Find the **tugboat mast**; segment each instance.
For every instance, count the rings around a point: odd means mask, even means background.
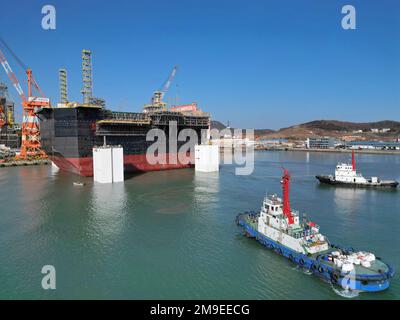
[[[288,218],[288,221],[289,225],[293,224],[294,220],[290,206],[289,192],[290,188],[290,177],[288,169],[284,169],[284,174],[281,181],[282,185],[283,193],[283,211],[284,215]]]
[[[353,149],[352,152],[352,167],[353,171],[356,171],[356,166],[355,153]]]

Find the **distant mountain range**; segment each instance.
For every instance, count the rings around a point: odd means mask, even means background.
[[[276,130],[266,129],[255,129],[255,137],[259,139],[277,138],[298,139],[305,139],[311,136],[330,136],[338,138],[351,137],[362,139],[385,140],[390,140],[399,136],[400,134],[400,122],[388,120],[375,122],[361,123],[347,122],[335,120],[317,120]],[[218,121],[211,121],[211,127],[219,130],[226,129],[225,125]],[[382,129],[391,129],[387,132],[376,132],[376,129],[382,131]]]

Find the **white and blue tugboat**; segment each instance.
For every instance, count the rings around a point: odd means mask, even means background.
[[[375,292],[387,289],[390,284],[390,280],[394,275],[394,269],[372,253],[346,248],[331,244],[326,237],[319,230],[319,226],[305,217],[300,217],[299,212],[291,210],[289,198],[290,175],[286,168],[282,177],[283,195],[283,200],[276,195],[269,195],[265,197],[260,212],[248,212],[238,215],[236,219],[238,225],[242,227],[246,236],[254,238],[267,247],[279,254],[289,259],[296,264],[331,283],[336,287],[355,292]]]

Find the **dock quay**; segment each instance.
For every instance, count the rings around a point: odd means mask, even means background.
[[[38,160],[34,160],[12,161],[0,162],[0,168],[3,167],[25,166],[40,165],[47,165],[51,164],[51,161],[47,159],[42,159]]]

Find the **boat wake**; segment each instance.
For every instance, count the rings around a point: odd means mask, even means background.
[[[303,273],[307,275],[311,275],[314,273],[310,270],[302,268]]]
[[[311,275],[313,274],[311,270],[307,269],[304,268],[297,265],[293,267],[292,270],[298,271],[304,273],[302,274]]]
[[[350,290],[337,287],[338,286],[331,285],[333,291],[338,295],[344,298],[351,299],[359,296],[359,292]]]

